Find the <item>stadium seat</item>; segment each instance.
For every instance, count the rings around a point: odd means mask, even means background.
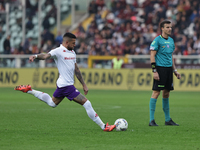
[[[68,0],[69,2],[70,7],[72,4],[72,0]]]
[[[0,39],[0,53],[4,52],[3,51],[3,43],[5,39],[5,37],[4,37]]]
[[[33,30],[29,30],[26,35],[27,38],[33,37],[34,35],[34,31]]]
[[[49,18],[49,22],[51,26],[55,24],[55,18],[51,17]]]
[[[48,5],[47,7],[46,5],[45,11],[46,13],[50,11],[52,9],[52,5]]]
[[[36,0],[29,0],[30,2],[33,6],[36,5]],[[42,1],[43,1],[44,0],[42,0]]]
[[[14,41],[14,45],[18,47],[19,46],[21,42],[21,38],[16,38]]]
[[[32,20],[32,23],[35,25],[39,24],[38,23],[38,19],[35,15]]]
[[[14,17],[10,19],[9,24],[12,25],[16,23],[16,19]]]
[[[34,37],[32,38],[38,38],[39,34],[38,30],[37,32],[34,32]]]
[[[69,2],[67,0],[63,0],[62,2],[61,0],[61,6],[66,5],[64,6],[69,5]]]
[[[18,32],[17,31],[13,31],[12,33],[11,31],[11,36],[12,38],[16,38],[18,36]]]
[[[23,34],[24,33],[20,32],[18,33],[18,37],[22,39]]]
[[[15,14],[16,15],[14,11],[12,12],[10,12],[9,17],[11,18],[15,18]]]
[[[63,5],[61,8],[61,13],[64,13],[69,11],[69,6],[67,5]]]
[[[13,32],[20,30],[19,29],[17,25],[15,24],[14,24],[10,27],[10,31]]]
[[[20,9],[18,12],[17,10],[16,17],[18,19],[22,18],[22,11]]]
[[[44,11],[41,12],[41,17],[42,19],[45,18],[46,14],[46,12]]]
[[[38,30],[38,24],[35,24],[33,29],[36,33]]]
[[[2,28],[2,31],[5,32],[6,32],[7,28],[6,24],[4,24]]]

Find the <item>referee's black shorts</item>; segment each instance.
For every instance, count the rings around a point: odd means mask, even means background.
[[[171,67],[161,67],[157,66],[156,68],[159,75],[160,80],[159,81],[154,79],[152,90],[158,90],[158,91],[166,89],[170,91],[170,90],[174,90],[173,83],[173,68]]]

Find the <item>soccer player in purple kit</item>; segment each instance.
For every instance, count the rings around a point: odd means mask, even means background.
[[[107,131],[112,131],[115,127],[115,125],[104,124],[93,108],[90,101],[75,88],[73,84],[74,84],[74,73],[82,85],[83,87],[84,92],[85,96],[88,92],[88,89],[83,79],[80,71],[76,63],[76,55],[73,49],[75,45],[76,40],[76,36],[73,34],[68,32],[64,34],[62,44],[58,47],[45,54],[41,53],[37,55],[33,55],[29,57],[29,60],[33,63],[34,59],[45,60],[49,58],[53,58],[57,66],[59,73],[59,77],[57,81],[57,87],[51,99],[49,94],[39,91],[32,89],[30,85],[21,85],[16,87],[15,90],[18,90],[33,95],[53,108],[56,107],[66,96],[71,102],[72,100],[80,104],[85,108],[88,115],[96,124],[100,126],[102,130]]]

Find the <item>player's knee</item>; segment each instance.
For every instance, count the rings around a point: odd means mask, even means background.
[[[165,93],[164,95],[163,93],[163,98],[168,98],[169,97],[169,93]]]
[[[57,106],[53,101],[47,104],[53,108],[57,107]]]
[[[167,91],[163,91],[163,98],[168,98],[170,94],[168,93],[171,93]]]
[[[160,94],[160,91],[153,91],[152,95],[152,99],[153,98],[157,99]]]
[[[86,100],[83,104],[84,107],[92,107],[92,105],[90,101],[86,99]]]

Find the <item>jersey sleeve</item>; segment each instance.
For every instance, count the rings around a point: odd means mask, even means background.
[[[159,45],[157,38],[155,38],[153,42],[152,42],[150,46],[150,50],[154,50],[157,51],[158,49],[158,43]]]
[[[56,58],[57,53],[56,49],[54,49],[49,52],[49,53],[51,56],[51,58]]]

